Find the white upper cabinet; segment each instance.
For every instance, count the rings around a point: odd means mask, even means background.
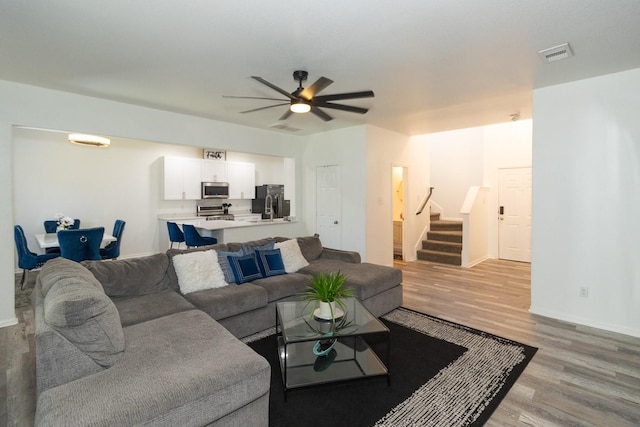
[[[206,182],[227,182],[227,162],[223,160],[202,159],[202,174],[201,181]]]
[[[196,200],[201,198],[202,164],[202,159],[164,156],[164,200]]]
[[[245,162],[227,161],[227,181],[229,184],[229,199],[253,199],[255,196],[255,164]]]

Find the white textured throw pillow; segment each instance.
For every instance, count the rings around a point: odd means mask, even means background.
[[[302,254],[296,238],[281,242],[277,243],[273,246],[280,249],[282,258],[286,273],[293,273],[304,267],[309,265],[309,264]]]
[[[217,253],[213,250],[198,251],[174,256],[172,260],[178,279],[179,286],[182,294],[186,294],[207,289],[222,287],[227,285],[221,268],[218,262]]]

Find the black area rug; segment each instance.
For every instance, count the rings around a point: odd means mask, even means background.
[[[268,360],[272,368],[270,400],[270,427],[306,426],[466,426],[484,424],[534,355],[537,349],[487,333],[409,310],[400,308],[384,316],[383,321],[391,331],[391,385],[387,386],[386,377],[375,378],[290,390],[285,401],[275,335],[255,337],[244,340],[257,352]],[[370,345],[385,358],[387,345],[381,340],[371,340]]]

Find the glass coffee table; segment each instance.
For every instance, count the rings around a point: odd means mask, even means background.
[[[390,350],[389,329],[354,298],[344,298],[346,313],[334,322],[316,318],[313,313],[314,304],[300,301],[282,302],[276,304],[276,318],[278,349],[284,389],[286,398],[288,390],[308,386],[380,376],[386,376],[390,386],[390,373],[388,367]],[[386,347],[385,364],[366,341],[369,338],[375,338]]]

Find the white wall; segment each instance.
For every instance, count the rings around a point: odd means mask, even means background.
[[[499,168],[532,167],[532,120],[521,120],[516,122],[510,122],[425,135],[420,137],[429,144],[430,151],[431,185],[435,187],[432,200],[444,209],[443,218],[461,219],[460,210],[470,187],[478,186],[487,187],[489,191],[487,195],[488,213],[488,257],[498,258],[498,218]]]
[[[113,138],[109,148],[85,147],[68,143],[66,133],[19,128],[14,131],[13,161],[14,173],[13,185],[14,195],[13,208],[14,222],[23,226],[30,249],[35,252],[42,253],[33,237],[35,233],[43,233],[43,220],[52,219],[57,212],[80,219],[82,228],[104,226],[106,232],[111,232],[115,219],[124,219],[126,223],[121,252],[122,257],[155,253],[160,249],[157,215],[162,212],[178,212],[195,213],[195,201],[163,201],[162,171],[163,165],[161,158],[165,155],[196,157],[201,156],[201,149],[192,147],[118,138]]]
[[[14,216],[13,166],[13,138],[14,126],[19,126],[97,134],[134,140],[154,141],[182,145],[193,145],[195,140],[201,147],[225,149],[235,151],[295,158],[297,163],[301,165],[303,151],[306,145],[305,140],[295,136],[241,126],[105,100],[8,82],[0,81],[0,239],[13,243],[0,246],[0,328],[16,322],[14,311],[14,270],[15,246],[13,242],[13,225],[17,222]],[[302,166],[296,169],[296,182],[302,182]],[[303,200],[301,185],[297,191],[296,200],[300,205]]]
[[[311,233],[316,233],[316,170],[317,166],[338,165],[341,169],[341,204],[342,218],[340,219],[341,227],[341,249],[357,251],[366,260],[366,223],[367,219],[366,204],[366,165],[365,160],[366,138],[365,126],[357,126],[313,135],[308,138],[308,143],[304,156],[304,187],[305,201],[304,205],[305,221]]]
[[[488,238],[489,242],[488,253],[489,258],[498,258],[499,242],[498,226],[499,190],[499,169],[507,168],[532,167],[532,119],[485,126],[483,128],[484,137],[483,164],[483,186],[490,188],[487,197],[487,203],[489,207],[488,220]]]
[[[533,210],[532,273],[532,312],[538,314],[640,337],[640,265],[639,259],[640,226],[640,121],[637,116],[640,111],[640,69],[540,89],[534,91]],[[579,296],[580,287],[588,287],[588,299]]]
[[[405,220],[403,224],[405,238],[402,246],[413,248],[413,242],[421,232],[429,215],[416,216],[415,212],[422,197],[429,189],[429,161],[427,144],[418,139],[414,139],[405,135],[372,126],[367,126],[367,141],[366,157],[367,173],[366,186],[367,190],[366,213],[367,261],[383,265],[393,266],[393,200],[392,175],[394,166],[405,167],[406,174],[403,178],[403,185],[407,199],[406,204],[408,209],[404,214]]]
[[[470,186],[483,186],[483,166],[484,158],[483,151],[484,133],[482,127],[471,128],[431,134],[428,137],[430,149],[430,155],[431,185],[435,188],[431,199],[443,208],[442,219],[461,219],[460,210]]]

